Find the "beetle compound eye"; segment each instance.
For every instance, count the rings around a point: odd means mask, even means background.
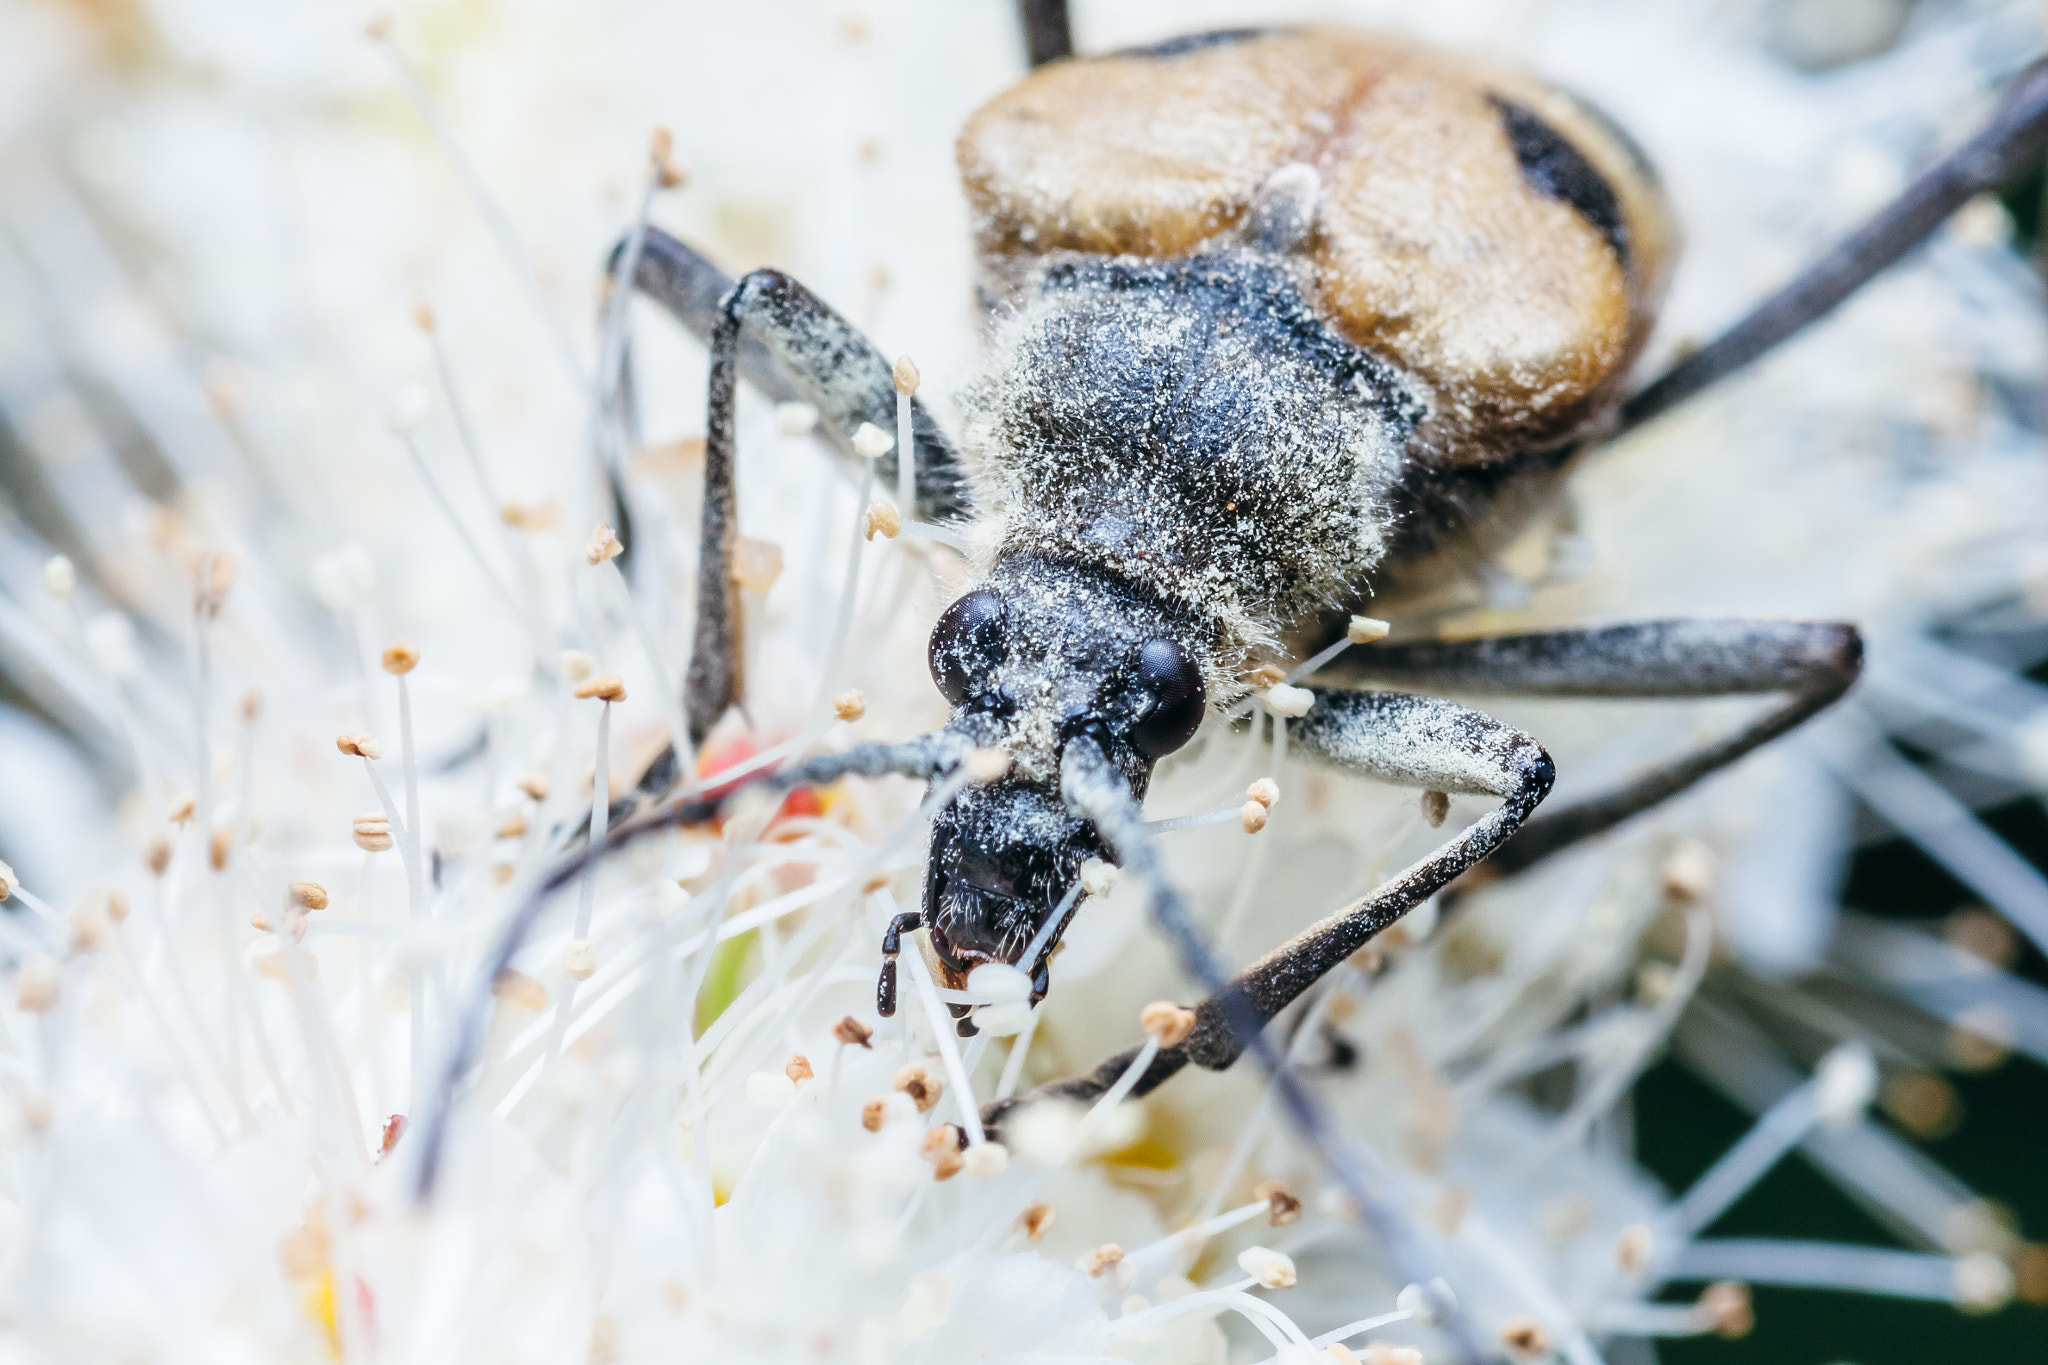
[[[1140,652],[1134,681],[1138,689],[1150,695],[1152,701],[1131,730],[1131,742],[1145,757],[1157,759],[1184,747],[1200,725],[1207,697],[1200,667],[1176,642],[1164,638],[1147,643]]]
[[[1001,599],[989,591],[976,591],[959,598],[942,613],[935,626],[929,646],[929,662],[934,682],[949,702],[960,704],[985,686],[991,672],[1006,656],[1003,627],[1005,610]]]

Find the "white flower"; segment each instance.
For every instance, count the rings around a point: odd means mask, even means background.
[[[982,1108],[1141,1044],[1143,1007],[1190,996],[1133,883],[1097,862],[1042,1007],[1015,968],[984,968],[949,1002],[906,942],[901,1013],[874,1015],[880,931],[916,895],[926,839],[908,784],[850,781],[622,847],[560,891],[495,983],[484,979],[501,927],[678,729],[662,697],[690,655],[703,352],[654,321],[632,323],[645,449],[590,413],[597,269],[631,213],[625,167],[663,119],[694,178],[661,208],[731,260],[778,260],[926,365],[919,393],[936,403],[972,368],[969,235],[942,167],[961,115],[1012,74],[1008,8],[916,3],[883,13],[624,10],[631,43],[576,5],[534,4],[418,47],[401,15],[380,63],[288,8],[224,31],[162,6],[158,50],[204,60],[208,84],[134,77],[61,11],[0,14],[24,89],[0,111],[17,269],[0,274],[0,389],[161,445],[141,473],[78,440],[46,492],[92,554],[27,520],[0,529],[10,596],[0,667],[69,743],[0,736],[9,891],[0,1141],[1,1351],[47,1358],[636,1360],[1312,1359],[1318,1332],[1451,1358],[1455,1332],[1517,1331],[1582,1361],[1606,1338],[1741,1330],[1747,1291],[1663,1303],[1667,1281],[1812,1282],[1994,1307],[2011,1294],[2013,1238],[1978,1198],[1863,1112],[1928,1038],[1972,1065],[2042,1044],[2048,999],[1997,966],[2004,919],[1958,921],[1952,941],[1839,912],[1834,893],[1856,796],[2037,937],[2048,893],[1940,781],[1951,767],[2013,792],[2041,783],[2043,708],[2007,665],[1966,653],[1941,629],[1988,600],[2034,631],[2048,549],[2048,464],[2020,414],[2042,397],[2048,345],[2035,288],[1988,203],[1770,363],[1595,459],[1576,477],[1574,527],[1543,527],[1468,598],[1485,630],[1700,612],[1844,616],[1866,624],[1870,667],[1851,701],[1712,783],[1552,865],[1420,910],[1339,971],[1277,1032],[1384,1202],[1361,1211],[1307,1150],[1254,1070],[1184,1074],[1143,1101],[1027,1105],[987,1132]],[[1527,57],[1623,116],[1664,166],[1691,240],[1656,350],[1706,335],[1880,199],[1997,76],[1968,18],[1932,20],[1872,69],[1873,104],[1680,15],[1631,18],[1576,0],[1551,6]],[[787,561],[748,609],[747,716],[707,736],[683,782],[763,761],[857,686],[865,734],[910,734],[938,723],[922,638],[960,570],[924,538],[859,539],[863,508],[796,445],[816,412],[742,399],[742,528]],[[1413,796],[1301,767],[1261,712],[1246,733],[1215,724],[1161,769],[1149,797],[1173,874],[1230,958],[1245,962],[1439,843]],[[1714,1217],[1797,1147],[1936,1251],[1770,1246],[1707,1236]],[[1689,1191],[1663,1192],[1613,1138],[1633,1080],[1666,1048],[1759,1120]],[[1549,745],[1568,798],[1720,727],[1736,709],[1506,701],[1490,709]],[[608,518],[611,472],[627,484],[633,554],[596,587],[576,537]],[[472,1006],[480,1023],[425,1200],[421,1167],[454,1038]],[[1091,12],[1091,43],[1157,37],[1179,13],[1135,2]],[[194,620],[193,577],[230,547],[242,566],[217,615]],[[1437,37],[1489,36],[1505,8],[1468,0],[1426,16]],[[64,354],[107,381],[74,395],[37,329],[61,314]],[[600,660],[627,683],[615,706],[568,704]],[[404,700],[375,653],[400,635],[420,646]],[[1799,975],[1824,965],[1867,1001],[1818,1000]],[[291,878],[331,888],[317,913],[279,913]],[[456,138],[494,199],[475,203],[440,137]],[[1570,1067],[1569,1099],[1539,1107],[1525,1081]],[[1897,727],[1949,767],[1916,768],[1883,741]],[[1265,693],[1273,716],[1299,715],[1314,694],[1284,682]],[[97,594],[88,623],[27,585]],[[70,147],[94,194],[36,167]],[[342,759],[332,736],[373,733],[383,759]],[[775,38],[773,86],[739,56]],[[977,1008],[980,1034],[959,1040],[944,1004]],[[1800,1052],[1782,1019],[1838,1036]],[[713,54],[679,82],[673,53]],[[432,337],[406,321],[431,293]]]

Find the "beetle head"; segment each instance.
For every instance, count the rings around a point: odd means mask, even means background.
[[[1102,572],[1079,565],[1020,559],[1003,561],[984,583],[949,606],[936,623],[929,648],[933,678],[954,708],[947,727],[976,744],[1006,749],[1012,764],[1003,779],[965,788],[935,816],[924,900],[927,924],[949,985],[959,988],[972,968],[985,962],[1012,963],[1032,973],[1033,1000],[1044,994],[1051,941],[1025,962],[1034,940],[1077,883],[1083,863],[1106,852],[1092,825],[1070,812],[1060,793],[1060,760],[1069,741],[1085,733],[1109,755],[1141,799],[1156,761],[1188,742],[1200,724],[1207,703],[1199,636],[1187,619]]]

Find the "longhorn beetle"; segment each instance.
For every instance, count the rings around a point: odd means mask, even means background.
[[[912,399],[913,448],[875,461],[886,486],[907,454],[913,516],[929,525],[979,521],[980,582],[942,612],[930,639],[931,674],[953,709],[943,730],[902,743],[864,745],[790,769],[784,780],[849,771],[941,777],[973,746],[1002,748],[1011,764],[1000,779],[964,787],[935,813],[922,904],[887,927],[877,1006],[892,1014],[901,934],[925,928],[945,984],[958,989],[980,963],[1015,963],[1045,995],[1050,953],[1079,905],[1081,864],[1099,855],[1136,876],[1212,991],[1189,1039],[1159,1053],[1137,1094],[1187,1063],[1227,1067],[1277,1013],[1378,932],[1476,864],[1511,873],[1664,800],[1810,718],[1846,692],[1860,668],[1861,638],[1846,622],[1678,619],[1455,642],[1398,643],[1344,653],[1284,708],[1295,752],[1397,785],[1499,798],[1500,806],[1352,906],[1299,934],[1224,984],[1167,883],[1139,812],[1154,764],[1189,741],[1207,711],[1243,701],[1250,653],[1344,629],[1326,605],[1410,592],[1484,560],[1544,505],[1578,458],[1762,355],[1886,268],[1970,197],[2011,178],[2048,144],[2048,68],[2022,72],[1991,123],[1735,327],[1632,395],[1626,381],[1654,318],[1676,239],[1654,172],[1628,137],[1588,104],[1527,74],[1387,36],[1323,28],[1212,32],[1084,60],[1068,56],[1062,4],[1026,5],[1035,71],[972,115],[957,144],[990,306],[986,368],[963,396],[968,425],[956,440]],[[685,692],[693,739],[739,701],[734,418],[737,383],[817,408],[820,437],[853,468],[861,425],[894,430],[899,395],[884,355],[801,283],[772,269],[731,280],[679,240],[646,230],[632,281],[710,345],[699,608]],[[1554,775],[1538,740],[1429,691],[1467,694],[1635,697],[1783,696],[1738,732],[1579,803],[1532,818]],[[1128,1053],[1063,1089],[1095,1094],[1129,1062]]]

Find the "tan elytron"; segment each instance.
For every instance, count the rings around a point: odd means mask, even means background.
[[[1300,247],[1316,306],[1339,333],[1390,358],[1422,382],[1432,401],[1417,452],[1446,465],[1488,460],[1566,439],[1610,402],[1650,328],[1676,241],[1670,215],[1649,170],[1603,119],[1572,97],[1525,73],[1389,37],[1339,29],[1284,30],[1161,57],[1139,53],[1051,63],[983,107],[967,122],[957,149],[986,268],[1000,286],[1036,257],[1060,251],[1159,258],[1189,254],[1237,225],[1260,186],[1281,166],[1304,162],[1320,174],[1323,190],[1313,231]],[[1607,180],[1622,223],[1620,252],[1584,213],[1528,183],[1497,101],[1532,111]]]

